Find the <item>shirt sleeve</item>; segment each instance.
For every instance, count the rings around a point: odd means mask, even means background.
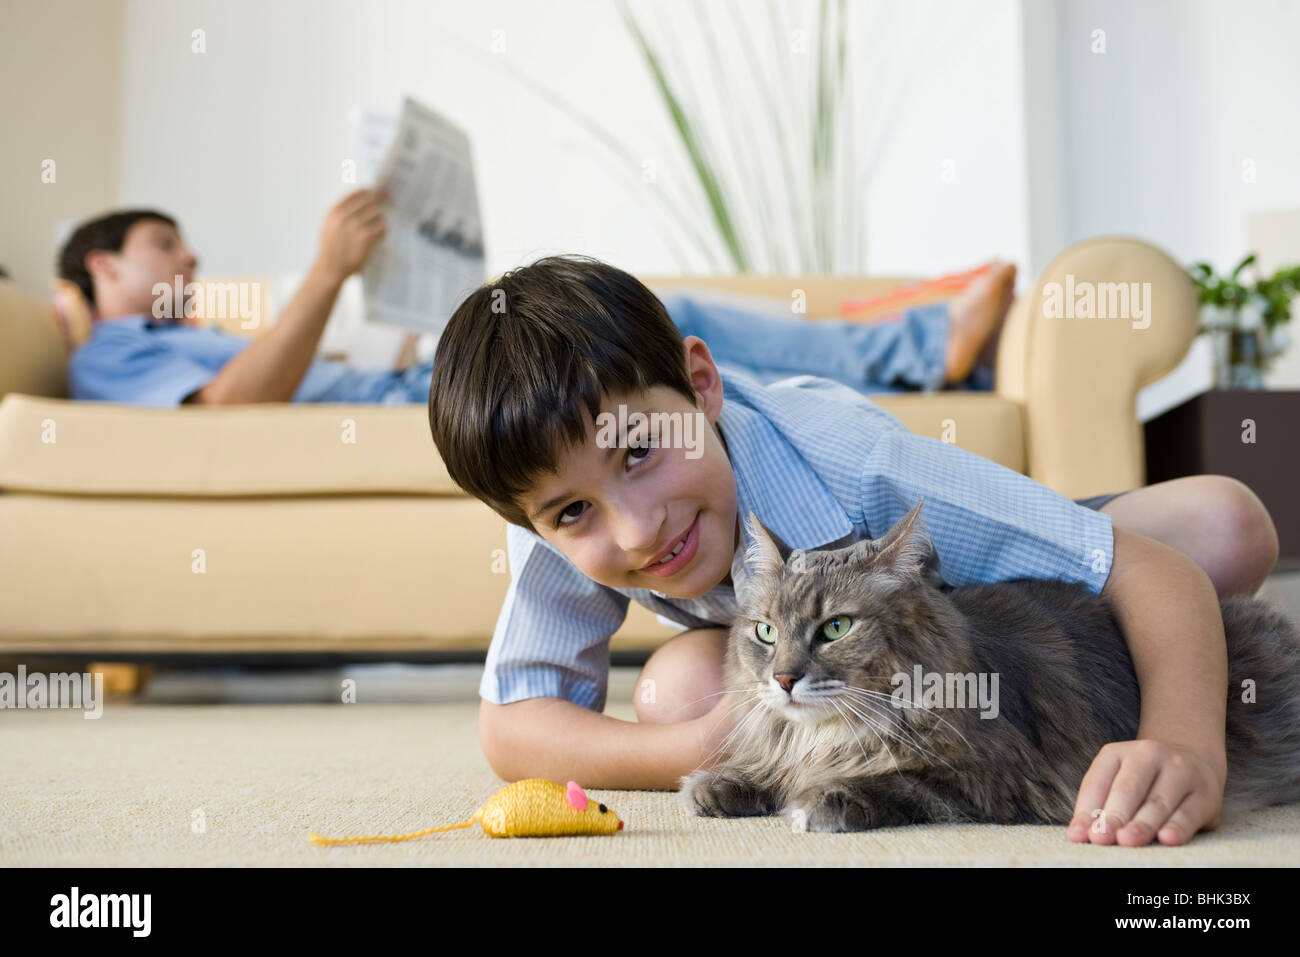
[[[1080,505],[1028,477],[958,447],[899,429],[882,433],[871,447],[862,476],[862,497],[865,521],[871,537],[881,537],[924,496],[920,519],[933,542],[942,578],[953,586],[1042,577],[1082,583],[1098,595],[1107,581],[1113,558],[1113,526],[1109,515]]]
[[[630,599],[614,589],[596,583],[581,573],[564,555],[535,534],[512,524],[507,525],[507,550],[511,580],[491,641],[479,695],[499,705],[534,697],[559,697],[601,713],[605,708],[609,664],[608,646],[611,638],[625,620]]]
[[[160,342],[131,338],[121,341],[93,342],[75,351],[68,361],[69,394],[72,398],[154,406],[179,406],[186,397],[215,378],[218,372]]]

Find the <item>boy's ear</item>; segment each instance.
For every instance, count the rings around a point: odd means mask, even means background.
[[[774,533],[768,530],[751,510],[748,514],[747,523],[751,542],[746,552],[745,563],[754,574],[765,574],[774,573],[782,568],[790,554],[791,548]]]

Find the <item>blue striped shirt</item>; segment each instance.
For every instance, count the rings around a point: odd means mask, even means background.
[[[499,705],[533,697],[560,697],[601,713],[606,699],[610,638],[624,622],[630,599],[648,608],[666,622],[686,629],[729,625],[738,610],[734,588],[743,588],[747,575],[743,559],[749,540],[744,518],[750,510],[790,547],[808,549],[882,536],[923,496],[921,520],[933,543],[943,580],[955,586],[1023,578],[1051,578],[1080,582],[1100,594],[1113,560],[1113,534],[1110,516],[1087,508],[1021,474],[952,445],[912,434],[897,418],[848,385],[806,374],[765,385],[739,369],[717,362],[723,385],[723,405],[717,420],[734,473],[742,535],[731,565],[732,584],[720,584],[696,599],[671,598],[653,590],[610,588],[584,576],[557,547],[522,526],[506,525],[511,580],[491,641],[479,695]]]

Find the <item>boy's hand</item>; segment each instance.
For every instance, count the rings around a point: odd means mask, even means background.
[[[319,251],[315,267],[328,278],[339,283],[362,268],[374,247],[386,232],[382,206],[387,197],[378,190],[362,189],[352,192],[328,211],[322,226]]]
[[[1187,747],[1145,739],[1108,743],[1099,752],[1082,781],[1073,818],[1067,832],[1069,841],[1144,846],[1156,837],[1164,845],[1186,844],[1199,830],[1218,827],[1226,773],[1215,769],[1206,759]]]

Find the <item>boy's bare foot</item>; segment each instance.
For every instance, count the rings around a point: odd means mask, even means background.
[[[978,361],[992,364],[1001,327],[1013,301],[1016,267],[1009,263],[995,262],[990,269],[949,302],[949,333],[945,361],[946,382],[950,384],[965,381]]]

